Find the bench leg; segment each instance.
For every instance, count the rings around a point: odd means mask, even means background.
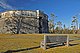
[[[69,45],[69,34],[67,37],[67,48]]]
[[[45,51],[46,49],[46,44],[42,43],[41,42],[40,47],[43,48]]]
[[[40,44],[40,47],[43,48],[43,46],[44,45]]]
[[[44,35],[44,48],[42,49],[46,50],[46,37],[48,36]]]
[[[44,48],[42,49],[46,50],[46,44],[44,44]]]

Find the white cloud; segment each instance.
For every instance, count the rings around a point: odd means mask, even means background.
[[[10,10],[15,9],[13,7],[7,4],[7,0],[0,0],[0,7],[4,8],[5,9],[12,9]]]

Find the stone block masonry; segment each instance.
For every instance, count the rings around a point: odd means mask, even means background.
[[[48,33],[48,16],[43,12],[39,10],[33,10],[35,11],[31,10],[9,10],[11,11],[7,11],[0,13],[0,24],[1,22],[0,27],[0,33],[3,34],[26,34],[39,33]]]

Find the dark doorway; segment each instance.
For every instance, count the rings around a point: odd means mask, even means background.
[[[42,33],[42,17],[39,17],[39,33]]]

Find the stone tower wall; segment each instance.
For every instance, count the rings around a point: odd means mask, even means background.
[[[39,12],[35,11],[30,11],[18,10],[14,10],[12,11],[8,11],[1,13],[0,23],[2,23],[0,27],[0,33],[6,33],[17,34],[21,34],[25,33],[26,34],[31,33],[29,34],[34,33],[39,33],[40,31],[41,30],[42,33],[44,33],[48,31],[45,29],[49,29],[47,27],[47,23],[48,22],[44,21],[49,19],[45,19],[44,14],[40,15],[39,13],[41,12],[37,11]],[[41,18],[39,17],[43,17],[40,19],[43,21],[38,20]],[[40,29],[40,26],[41,25],[42,28]],[[42,23],[43,24],[41,24],[41,23]],[[45,25],[45,26],[44,27],[44,25]],[[40,24],[39,24],[39,23],[40,23]]]

